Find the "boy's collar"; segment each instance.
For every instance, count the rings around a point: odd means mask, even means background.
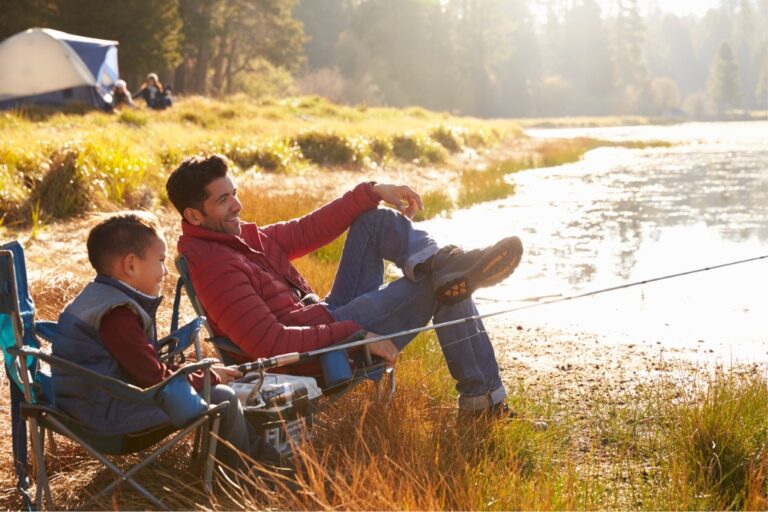
[[[163,299],[163,296],[152,296],[144,293],[136,289],[122,281],[107,275],[98,274],[94,281],[103,284],[117,288],[127,295],[136,302],[149,314],[154,318],[157,310]]]

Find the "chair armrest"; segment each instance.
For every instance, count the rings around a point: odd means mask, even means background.
[[[182,376],[186,379],[191,374],[201,369],[208,370],[213,365],[219,362],[216,358],[206,358],[198,362],[187,365],[179,369],[171,375],[162,381],[148,388],[146,388],[142,391],[149,392],[153,390],[156,395],[162,392],[162,390],[176,378]]]
[[[171,361],[178,355],[184,352],[188,347],[192,345],[201,328],[203,327],[206,321],[205,317],[198,317],[193,320],[182,327],[174,331],[167,336],[158,341],[158,356],[160,360],[166,362]]]
[[[25,355],[41,360],[49,364],[52,368],[56,368],[68,374],[82,378],[90,384],[99,388],[117,398],[136,403],[157,403],[160,391],[173,380],[180,376],[186,377],[191,373],[203,368],[208,368],[218,361],[214,359],[207,359],[180,369],[163,381],[145,389],[139,387],[111,377],[106,376],[88,369],[62,358],[46,353],[39,349],[27,346],[19,348],[14,347],[6,349],[14,356]]]
[[[35,330],[37,334],[48,342],[52,342],[55,335],[56,335],[58,328],[57,322],[47,321],[36,321],[35,324]]]

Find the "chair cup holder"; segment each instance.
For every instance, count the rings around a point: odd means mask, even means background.
[[[321,364],[324,379],[327,387],[352,379],[352,371],[346,350],[338,350],[322,354],[319,359]]]

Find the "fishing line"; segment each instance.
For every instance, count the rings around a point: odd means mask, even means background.
[[[768,254],[764,255],[686,271],[666,275],[608,287],[567,296],[555,295],[548,295],[520,300],[527,301],[549,297],[560,297],[549,300],[542,300],[535,303],[467,317],[388,334],[367,338],[358,337],[347,342],[304,353],[290,353],[259,361],[242,365],[243,369],[248,365],[253,365],[252,369],[259,368],[268,368],[307,360],[323,354],[339,350],[344,350],[380,341],[460,324],[510,313],[563,302],[656,282],[736,265],[762,260],[768,258]],[[443,345],[445,348],[458,342]]]

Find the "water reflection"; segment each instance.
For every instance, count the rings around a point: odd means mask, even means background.
[[[452,220],[439,219],[429,222],[439,239],[479,247],[509,233],[520,233],[526,244],[526,261],[512,280],[483,294],[494,300],[582,291],[768,253],[768,123],[715,123],[671,126],[575,130],[536,130],[531,135],[553,137],[589,136],[613,140],[630,139],[661,139],[679,142],[675,147],[640,150],[605,148],[592,151],[578,164],[527,171],[514,176],[517,194],[506,200],[455,213]],[[712,272],[556,306],[549,306],[526,313],[525,319],[603,333],[620,334],[633,339],[661,339],[670,343],[697,343],[703,339],[717,341],[723,349],[748,357],[767,357],[764,342],[768,341],[768,263],[757,263]]]

